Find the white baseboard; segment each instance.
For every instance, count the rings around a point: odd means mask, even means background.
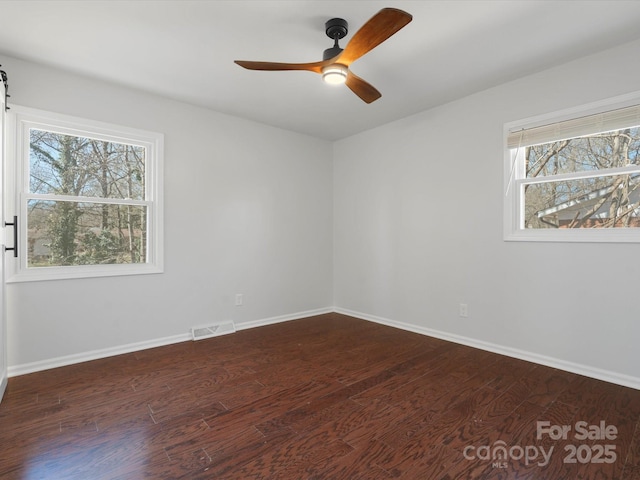
[[[236,323],[236,330],[242,330],[264,326],[310,317],[334,312],[334,307],[327,307],[325,308],[311,310],[290,314],[262,319],[248,322]]]
[[[192,336],[188,333],[156,339],[109,348],[80,353],[71,355],[8,367],[8,376],[12,377],[79,363],[133,352],[192,340]],[[274,324],[332,312],[334,308],[328,307],[327,308],[312,310],[236,324],[236,330],[241,330]]]
[[[604,381],[640,390],[640,378],[592,367],[534,353],[501,345],[418,326],[342,308],[336,307],[335,312],[361,319],[441,339],[495,353],[523,360],[577,374]]]
[[[181,342],[191,340],[191,336],[187,333],[185,334],[128,344],[120,346],[86,352],[39,361],[25,364],[10,366],[8,368],[9,377],[17,376],[69,365],[133,352]]]

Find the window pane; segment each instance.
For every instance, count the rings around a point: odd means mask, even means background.
[[[147,208],[143,206],[119,205],[100,203],[83,203],[60,201],[29,200],[27,204],[28,212],[27,224],[28,232],[27,266],[34,267],[103,264],[129,264],[146,262],[146,238]]]
[[[640,227],[640,174],[631,174],[570,180],[524,185],[525,212],[525,228],[543,229],[548,228],[613,228]]]
[[[527,147],[525,155],[526,177],[533,178],[566,173],[591,172],[604,169],[621,167],[640,164],[639,152],[640,148],[640,127],[635,127],[615,131]]]
[[[31,128],[29,137],[30,147],[29,157],[30,169],[29,189],[31,193],[143,200],[145,192],[145,148],[141,147],[51,132]]]

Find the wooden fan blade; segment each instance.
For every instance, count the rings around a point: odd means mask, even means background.
[[[331,64],[333,59],[327,61],[306,63],[283,63],[273,62],[251,61],[236,60],[235,63],[247,69],[253,70],[272,71],[279,71],[300,70],[309,71],[317,73],[322,73],[322,68],[327,65]]]
[[[345,84],[358,96],[365,102],[368,104],[376,100],[382,96],[378,90],[370,84],[353,73],[349,70]]]
[[[384,8],[375,15],[356,32],[348,43],[339,57],[338,62],[347,66],[376,47],[411,22],[413,16],[406,12],[393,8]]]

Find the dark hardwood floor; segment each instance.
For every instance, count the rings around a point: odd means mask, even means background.
[[[618,479],[640,479],[640,391],[340,315],[331,314],[243,331],[223,337],[173,345],[11,378],[0,411],[0,478],[5,479],[352,479]]]

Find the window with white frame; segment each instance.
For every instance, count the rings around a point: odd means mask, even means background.
[[[7,216],[18,215],[19,255],[8,281],[21,281],[154,273],[162,273],[162,174],[163,134],[154,133],[19,107],[11,107],[9,141],[13,144],[13,169],[9,178],[13,179],[13,194],[7,203]]]
[[[633,95],[581,108],[505,125],[506,146],[505,165],[505,240],[640,242],[640,96]]]

